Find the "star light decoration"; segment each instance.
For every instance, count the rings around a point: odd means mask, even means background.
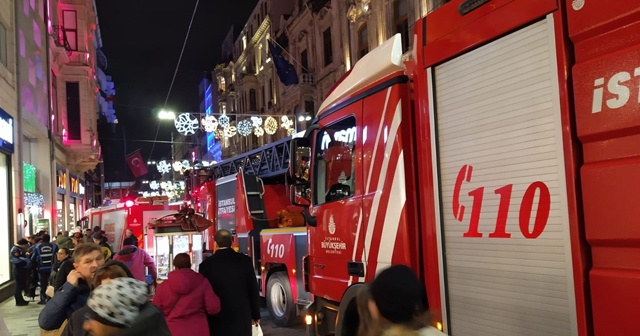
[[[161,174],[165,174],[170,172],[172,167],[171,166],[166,160],[162,160],[157,163],[157,169]]]
[[[177,131],[186,136],[194,134],[199,128],[208,133],[213,133],[216,139],[230,138],[238,134],[245,137],[253,134],[259,137],[263,136],[265,133],[271,135],[275,134],[280,127],[287,131],[287,135],[291,135],[295,133],[294,125],[295,121],[288,116],[279,116],[280,124],[274,116],[268,116],[264,121],[262,116],[252,116],[248,119],[238,121],[238,116],[223,114],[217,118],[212,115],[205,116],[199,120],[189,113],[182,113],[175,119],[175,123]]]

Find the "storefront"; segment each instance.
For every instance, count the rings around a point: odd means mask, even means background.
[[[65,215],[66,204],[65,200],[65,196],[67,193],[67,175],[66,170],[62,167],[56,164],[56,216],[55,220],[56,232],[65,231],[70,230],[67,224],[67,221]]]
[[[11,179],[12,155],[14,152],[14,125],[13,118],[6,112],[0,108],[0,285],[9,281],[11,276],[11,269],[9,252],[12,242],[10,238],[12,234],[11,226],[17,225],[12,218],[11,189]]]

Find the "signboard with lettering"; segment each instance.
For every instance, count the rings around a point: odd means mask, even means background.
[[[67,188],[67,174],[65,169],[59,166],[56,166],[56,182],[57,192],[60,194],[66,194]]]
[[[13,117],[1,108],[0,109],[0,149],[10,153],[14,153],[14,124]]]
[[[69,183],[70,188],[69,190],[71,195],[75,197],[76,196],[79,194],[79,182],[76,176],[69,174],[69,179],[70,185]]]

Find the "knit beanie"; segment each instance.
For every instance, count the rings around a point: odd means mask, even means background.
[[[394,323],[399,323],[410,322],[419,311],[424,308],[422,302],[423,288],[412,269],[404,265],[393,265],[378,274],[369,287],[371,295],[381,315],[388,320]]]
[[[135,239],[136,238],[130,237],[126,237],[123,242],[123,246],[135,246],[137,245]]]
[[[87,302],[91,318],[105,325],[121,328],[130,327],[140,313],[141,307],[149,302],[148,289],[146,283],[130,278],[116,278],[103,285],[96,288],[91,294]]]

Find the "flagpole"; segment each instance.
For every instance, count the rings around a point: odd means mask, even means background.
[[[299,65],[300,65],[301,68],[307,72],[309,72],[309,70],[305,67],[294,57],[283,47],[279,44],[275,40],[270,37],[269,36],[269,41],[273,42],[273,43],[288,55],[291,60],[292,60]]]

